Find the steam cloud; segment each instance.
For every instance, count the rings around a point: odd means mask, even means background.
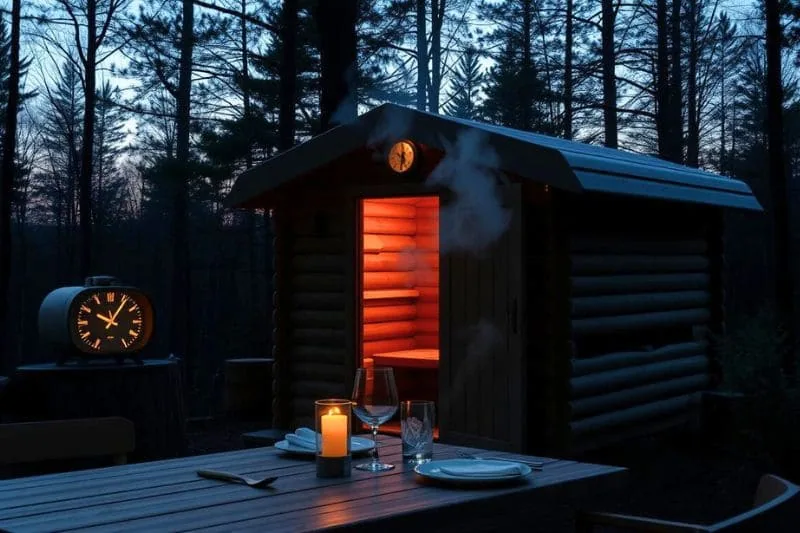
[[[499,166],[499,158],[494,150],[485,142],[484,136],[479,130],[466,130],[458,136],[454,146],[443,140],[446,155],[429,177],[428,184],[445,186],[453,192],[454,198],[452,202],[440,208],[440,246],[442,254],[451,251],[470,251],[476,253],[482,253],[505,232],[508,227],[511,216],[510,212],[504,208],[496,186],[496,173]]]
[[[385,110],[382,114],[380,120],[372,130],[367,140],[367,146],[373,148],[376,161],[383,159],[385,152],[391,144],[404,138],[410,130],[411,126],[412,118],[410,114],[396,108],[390,107]]]
[[[347,93],[331,116],[330,121],[331,125],[342,125],[352,123],[358,119],[357,106],[357,68],[355,64],[347,68],[344,81],[347,87]]]

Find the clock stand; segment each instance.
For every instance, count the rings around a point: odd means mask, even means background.
[[[127,354],[123,355],[109,356],[107,358],[95,357],[89,358],[81,353],[69,353],[69,351],[62,351],[57,357],[55,363],[58,366],[64,366],[67,362],[75,361],[79,365],[88,365],[92,362],[102,361],[106,359],[110,362],[112,361],[121,366],[125,364],[128,359],[136,365],[143,365],[144,362],[138,353]]]

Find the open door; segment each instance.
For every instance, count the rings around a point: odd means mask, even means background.
[[[521,187],[515,183],[502,187],[503,202],[511,217],[507,230],[490,248],[481,253],[443,251],[441,256],[440,315],[441,322],[440,337],[439,407],[440,437],[442,442],[511,451],[524,451],[527,419],[525,388],[526,373],[523,322],[525,301]]]

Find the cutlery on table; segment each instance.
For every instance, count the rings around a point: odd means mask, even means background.
[[[260,479],[256,479],[237,474],[219,471],[205,470],[197,470],[197,475],[204,478],[224,481],[243,484],[253,488],[266,488],[274,482],[278,477],[268,477]]]
[[[461,451],[458,451],[457,454],[459,458],[467,459],[501,461],[518,463],[530,466],[532,470],[539,471],[543,469],[544,464],[541,462],[522,460],[511,458],[484,456],[480,456]]]

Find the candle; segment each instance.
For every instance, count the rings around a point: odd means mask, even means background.
[[[341,414],[338,408],[334,407],[328,413],[321,416],[321,439],[322,443],[321,455],[324,457],[343,457],[348,455],[347,447],[348,425],[348,418],[345,414]]]

